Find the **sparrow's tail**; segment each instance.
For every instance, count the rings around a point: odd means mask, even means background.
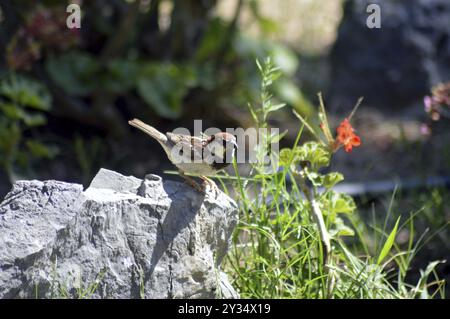
[[[161,143],[164,144],[168,141],[166,135],[149,125],[145,123],[138,119],[133,119],[128,122],[130,125],[135,127],[141,130],[149,135]]]

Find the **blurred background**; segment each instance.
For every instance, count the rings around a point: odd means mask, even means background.
[[[395,1],[327,0],[116,0],[64,1],[0,0],[0,199],[6,194],[16,179],[55,179],[87,185],[101,166],[141,178],[147,173],[161,174],[164,169],[172,169],[159,145],[127,124],[128,119],[137,117],[165,132],[180,127],[193,128],[193,119],[202,119],[205,127],[251,127],[253,123],[246,104],[258,102],[260,80],[255,61],[270,55],[283,74],[274,87],[274,98],[289,105],[270,120],[272,126],[288,131],[280,147],[292,145],[300,124],[292,114],[292,108],[312,120],[318,104],[317,93],[322,92],[334,128],[349,113],[360,96],[366,98],[352,122],[362,139],[362,145],[350,154],[339,152],[334,159],[333,169],[344,173],[347,185],[359,201],[362,213],[385,215],[393,193],[396,197],[394,212],[399,215],[421,210],[421,231],[434,234],[416,265],[419,270],[429,259],[450,258],[449,227],[450,128],[449,124],[450,80],[450,2],[446,0],[401,0]],[[378,3],[381,8],[381,29],[369,29],[366,25],[368,3]],[[68,29],[66,7],[70,3],[80,4],[82,16],[80,29]],[[448,262],[439,269],[448,278],[450,268]]]

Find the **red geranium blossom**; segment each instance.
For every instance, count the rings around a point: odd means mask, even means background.
[[[355,134],[354,130],[349,121],[346,117],[340,124],[337,128],[336,147],[337,148],[341,146],[344,146],[344,148],[347,153],[351,152],[353,147],[357,147],[361,145],[361,141],[360,137]]]

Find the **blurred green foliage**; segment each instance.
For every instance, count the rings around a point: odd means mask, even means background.
[[[229,20],[215,14],[219,1],[170,0],[134,1],[117,0],[111,1],[99,0],[83,1],[81,5],[82,14],[81,29],[68,29],[66,25],[66,7],[59,1],[19,1],[5,0],[0,5],[3,18],[0,30],[0,81],[1,85],[0,134],[1,164],[12,180],[17,167],[26,166],[37,158],[50,158],[56,154],[39,139],[44,136],[67,149],[67,139],[73,141],[72,151],[78,152],[97,138],[103,140],[102,148],[111,141],[120,142],[129,138],[128,117],[150,118],[152,122],[190,120],[199,118],[231,122],[245,126],[246,120],[227,109],[245,109],[247,102],[257,99],[259,87],[258,72],[254,64],[255,59],[270,55],[283,74],[273,88],[274,98],[286,102],[305,116],[311,113],[312,107],[304,97],[294,79],[299,63],[297,55],[286,46],[264,37],[252,37],[240,29],[238,22],[242,11],[247,7],[264,35],[280,32],[276,23],[260,13],[258,2],[238,0]],[[65,153],[67,158],[84,159],[77,162],[79,172],[85,172],[96,160],[92,151],[82,155]]]
[[[25,134],[34,128],[47,124],[45,113],[49,111],[51,106],[51,97],[45,87],[41,85],[37,82],[24,77],[12,74],[0,80],[0,110],[2,115],[0,118],[0,151],[2,155],[0,158],[0,165],[11,177],[13,174],[13,167],[16,163],[22,168],[27,168],[29,163],[27,159],[31,156],[37,158],[50,158],[54,155],[54,151],[31,136],[25,138]]]

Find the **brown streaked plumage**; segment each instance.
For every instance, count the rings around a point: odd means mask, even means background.
[[[158,141],[166,153],[169,159],[179,170],[181,175],[193,186],[197,189],[203,191],[203,189],[192,179],[185,175],[185,173],[199,175],[208,184],[217,187],[207,176],[212,175],[225,168],[231,163],[226,161],[228,152],[232,152],[229,160],[233,157],[237,146],[236,138],[231,134],[225,132],[221,132],[204,138],[195,136],[170,133],[163,134],[153,127],[145,123],[138,119],[129,120],[129,124],[139,129]]]

